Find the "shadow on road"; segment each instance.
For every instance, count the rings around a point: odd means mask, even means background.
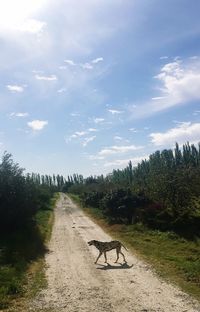
[[[126,263],[121,264],[117,265],[112,265],[108,263],[106,265],[98,264],[102,267],[98,267],[96,268],[100,270],[104,270],[119,269],[129,269],[133,267],[133,263],[132,265],[129,265]]]

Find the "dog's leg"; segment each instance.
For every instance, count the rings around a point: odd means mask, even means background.
[[[99,252],[99,254],[95,262],[95,265],[102,254],[102,252]]]
[[[123,257],[125,264],[127,262],[124,255],[121,251],[121,249],[119,252]]]
[[[107,263],[107,259],[106,252],[104,252],[105,262],[106,263]]]
[[[119,251],[116,247],[117,258],[115,262],[116,264],[118,262],[119,256]]]

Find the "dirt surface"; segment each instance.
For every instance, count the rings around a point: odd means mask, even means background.
[[[142,262],[129,252],[122,250],[127,259],[127,264],[114,264],[116,257],[116,251],[111,251],[107,253],[109,265],[104,264],[104,257],[100,258],[98,264],[93,264],[99,252],[94,246],[88,246],[87,241],[94,239],[104,241],[110,241],[112,238],[105,233],[101,228],[94,223],[65,195],[61,194],[55,212],[55,222],[49,247],[49,252],[46,256],[47,271],[46,271],[48,287],[41,292],[30,304],[30,311],[75,312],[105,311],[108,312],[129,312],[200,312],[200,305],[194,300],[173,286],[161,280],[151,270],[149,266]]]

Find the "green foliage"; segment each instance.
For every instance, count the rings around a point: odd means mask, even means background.
[[[45,249],[45,240],[50,234],[51,229],[50,222],[52,218],[52,196],[57,187],[56,185],[52,185],[52,179],[46,175],[46,177],[34,174],[26,176],[22,174],[24,170],[14,163],[10,154],[4,153],[0,167],[0,282],[0,309],[7,308],[11,298],[24,294],[24,287],[26,280],[26,274],[31,262],[44,255]]]
[[[150,155],[148,160],[144,160],[134,168],[130,161],[126,168],[119,170],[113,170],[113,172],[105,177],[101,176],[97,177],[89,177],[79,183],[72,179],[73,184],[69,189],[70,192],[81,196],[83,203],[91,207],[96,207],[103,210],[104,214],[109,218],[111,222],[117,222],[132,223],[141,222],[152,228],[165,231],[172,230],[190,237],[200,236],[200,215],[199,210],[200,204],[200,146],[196,147],[187,143],[180,149],[177,143],[174,150],[170,149],[156,152]]]
[[[84,208],[87,214],[91,216],[96,223],[100,224],[101,227],[113,237],[122,241],[129,250],[133,249],[133,253],[146,260],[157,272],[160,275],[180,286],[183,290],[193,295],[199,300],[200,295],[200,241],[199,237],[194,240],[186,239],[172,231],[168,231],[152,230],[147,226],[140,222],[131,225],[119,224],[110,224],[103,214],[101,209],[95,208]]]
[[[12,159],[10,154],[4,153],[2,161],[0,165],[0,231],[8,231],[13,230],[19,227],[23,227],[25,224],[31,220],[33,215],[36,213],[35,196],[35,189],[31,182],[31,181],[25,179],[23,175],[23,169],[20,168],[19,165],[14,163]]]
[[[139,218],[140,213],[140,209],[144,203],[144,199],[141,197],[134,194],[129,190],[131,189],[119,189],[107,193],[102,199],[101,202],[102,207],[106,216],[109,218],[110,222],[115,223],[126,223],[131,224],[136,221],[135,220]]]

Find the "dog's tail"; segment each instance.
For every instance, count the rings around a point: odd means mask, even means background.
[[[129,250],[121,243],[121,246],[127,251]]]

